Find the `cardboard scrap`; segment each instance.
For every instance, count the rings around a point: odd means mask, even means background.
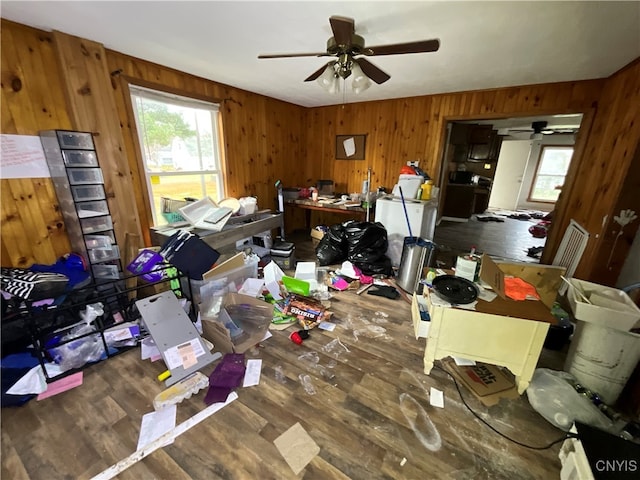
[[[275,446],[296,475],[300,473],[313,458],[320,452],[320,448],[302,426],[298,422],[273,441]]]

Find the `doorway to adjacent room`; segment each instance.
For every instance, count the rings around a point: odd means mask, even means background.
[[[446,147],[444,151],[440,182],[441,189],[438,224],[434,240],[441,245],[445,257],[468,251],[473,247],[478,251],[514,260],[538,262],[546,240],[546,231],[553,216],[553,211],[571,161],[576,136],[582,120],[582,114],[563,114],[546,116],[448,122]]]

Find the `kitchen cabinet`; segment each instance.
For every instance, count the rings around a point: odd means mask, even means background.
[[[474,214],[479,214],[484,212],[488,207],[490,192],[488,188],[475,185],[465,185],[449,184],[446,188],[446,194],[442,214],[447,217],[462,218],[468,219]]]
[[[490,125],[453,124],[450,137],[450,143],[454,148],[453,160],[458,163],[471,162],[493,162],[497,161],[501,145],[502,138],[497,133]]]

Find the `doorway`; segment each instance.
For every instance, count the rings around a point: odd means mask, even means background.
[[[520,261],[539,261],[546,238],[545,220],[549,222],[571,158],[566,159],[566,150],[572,150],[582,119],[582,113],[545,116],[449,122],[446,148],[441,169],[441,190],[438,227],[436,231],[436,243],[442,243],[454,252],[468,252],[474,245],[477,251]],[[565,154],[562,162],[557,155],[561,153]],[[534,226],[536,237],[529,231]]]

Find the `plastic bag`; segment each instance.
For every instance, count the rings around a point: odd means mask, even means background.
[[[366,275],[380,274],[391,276],[393,272],[390,259],[385,255],[388,248],[388,239],[385,227],[380,222],[351,222],[345,225],[345,238],[348,246],[347,255],[347,259],[363,271]]]
[[[87,363],[98,361],[106,355],[103,341],[99,333],[69,341],[69,342],[47,350],[52,357],[54,362],[58,364],[63,371],[81,367]],[[60,339],[61,342],[96,331],[95,327],[84,324],[74,328]]]
[[[531,406],[548,421],[558,428],[568,431],[576,420],[580,422],[603,430],[612,432],[614,426],[612,421],[606,416],[586,397],[578,393],[570,382],[575,382],[575,378],[568,372],[539,368],[535,370],[530,384],[526,391]]]
[[[320,266],[332,265],[333,264],[340,263],[347,259],[347,245],[344,234],[344,228],[343,224],[337,224],[329,227],[329,229],[321,240],[316,250],[316,256],[318,259]]]

